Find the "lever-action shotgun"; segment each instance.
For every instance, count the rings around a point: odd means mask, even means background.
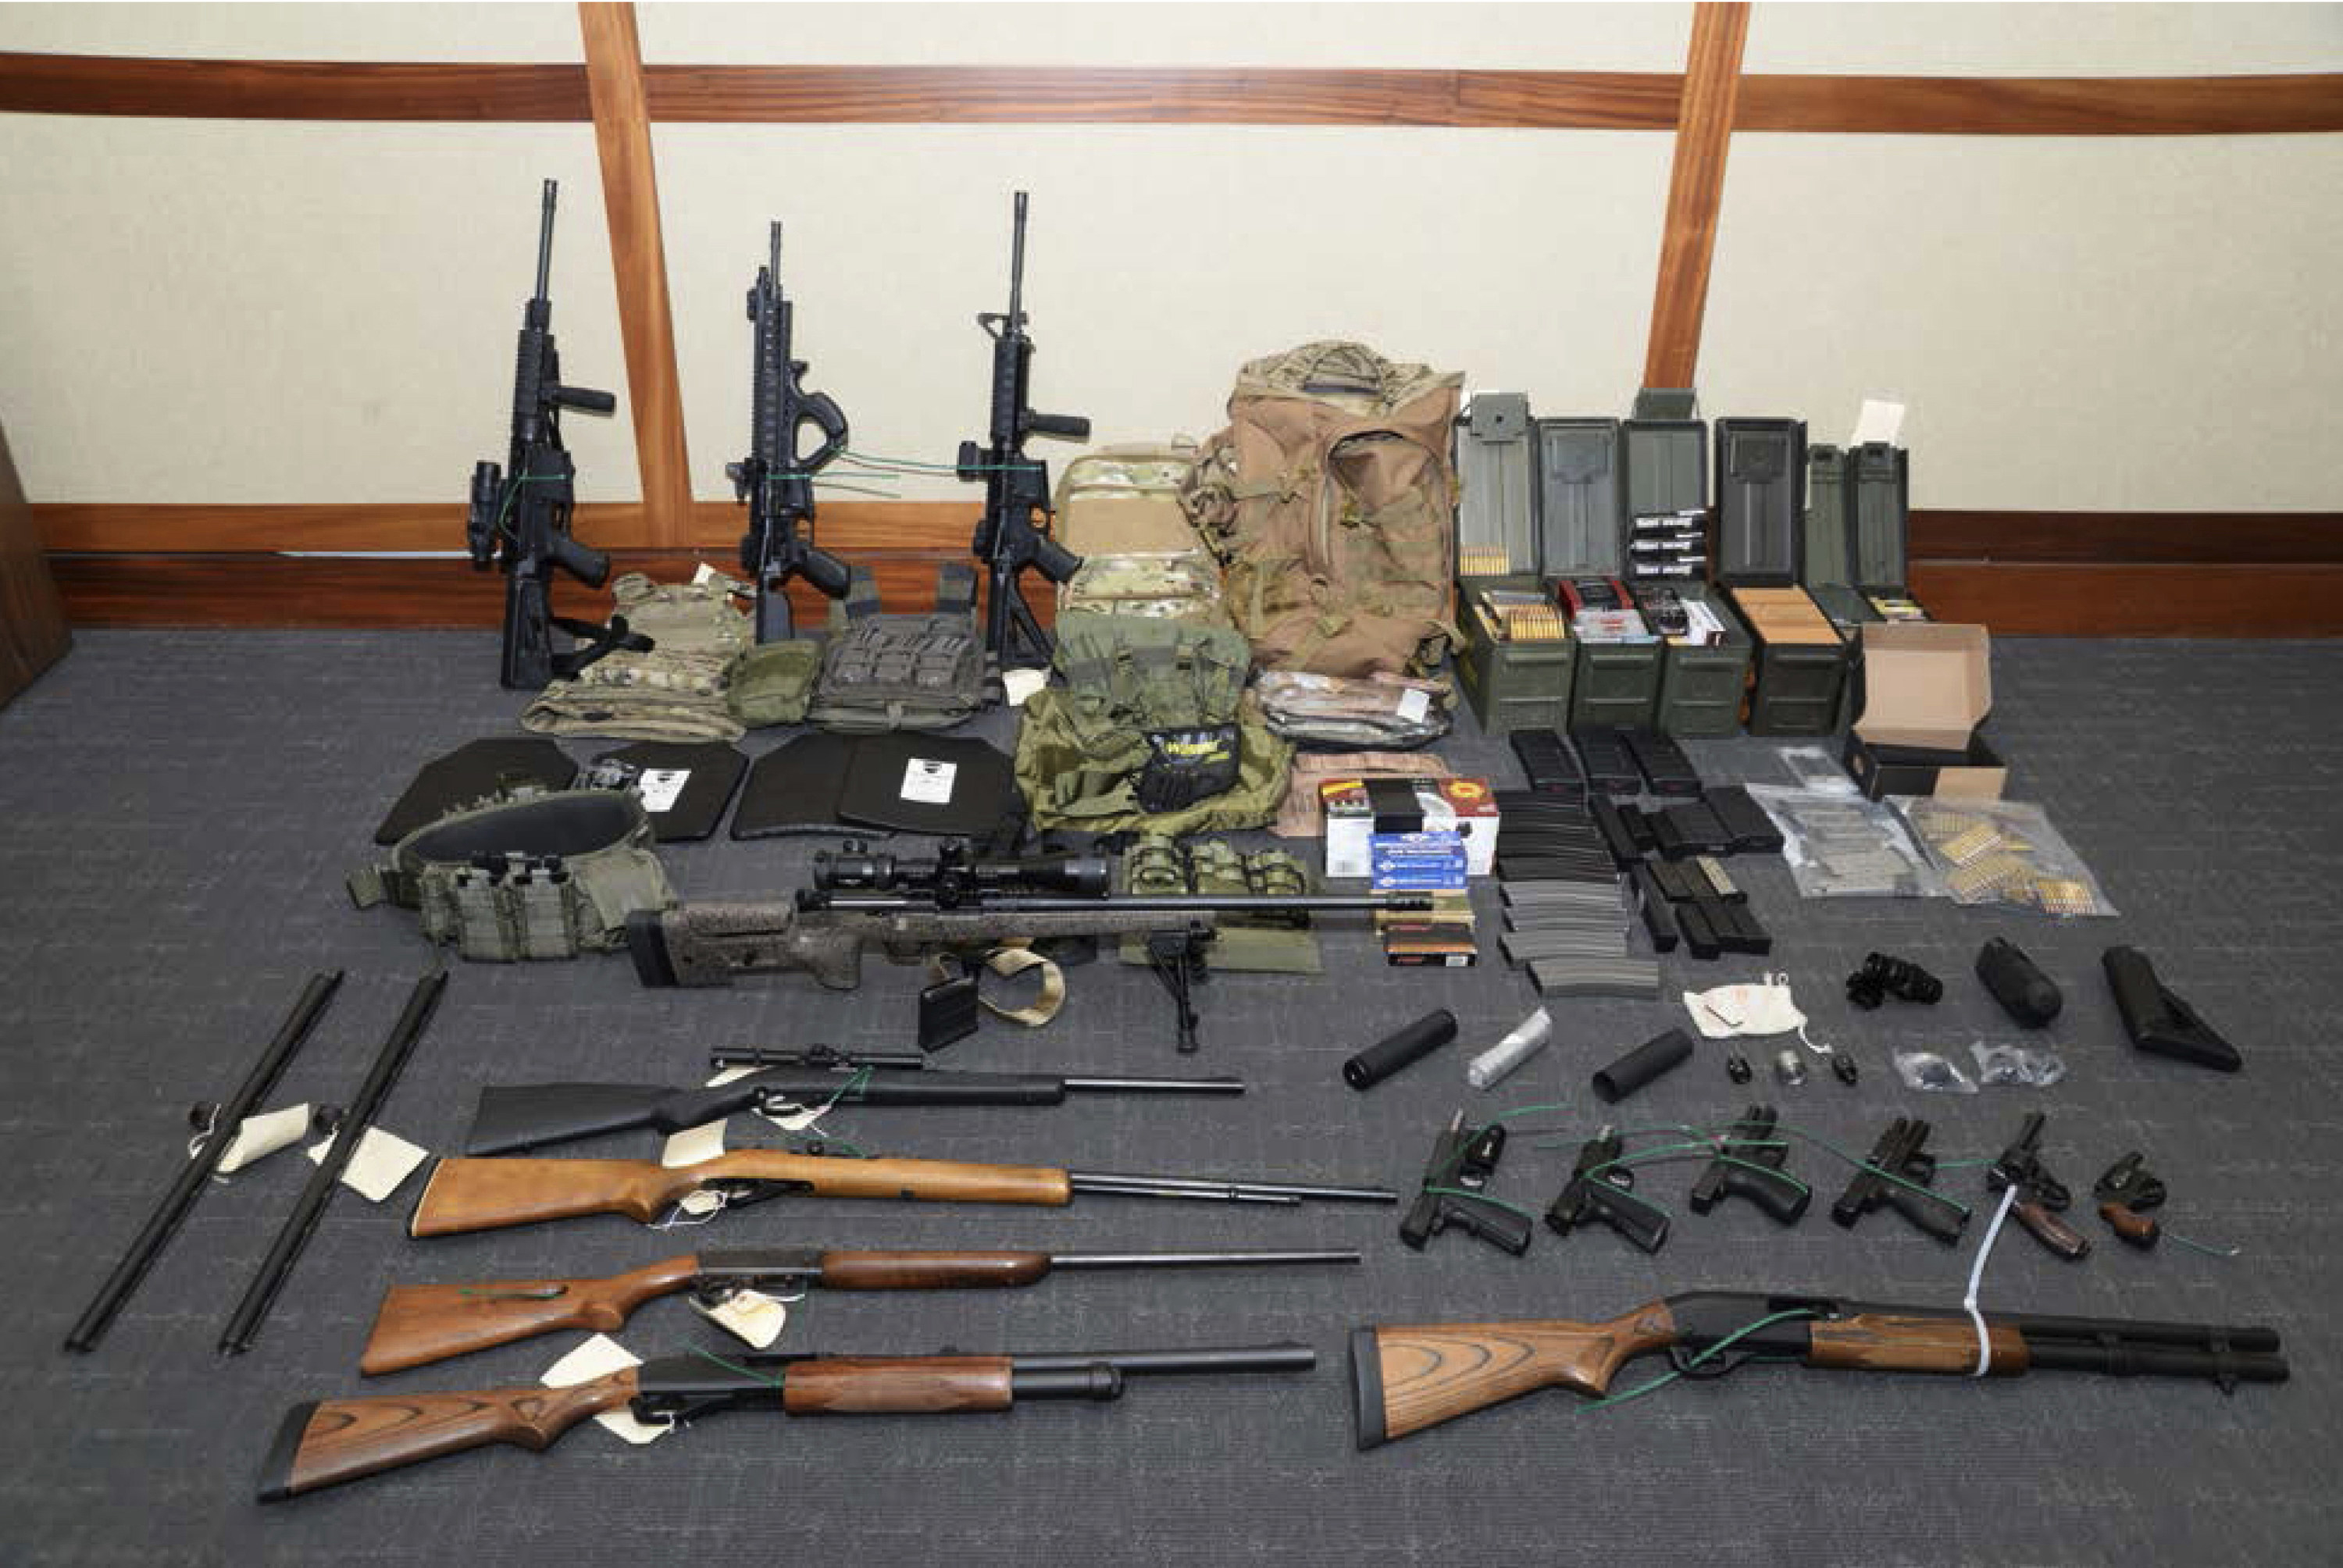
[[[812,1196],[1065,1206],[1080,1192],[1292,1206],[1309,1199],[1395,1204],[1396,1192],[1382,1188],[1077,1171],[1049,1168],[752,1149],[730,1151],[697,1163],[669,1167],[651,1161],[509,1158],[440,1160],[428,1181],[410,1223],[410,1234],[421,1237],[490,1230],[598,1213],[620,1213],[650,1224],[691,1212],[679,1207],[695,1194],[709,1194],[719,1201],[701,1215],[800,1191]]]
[[[819,1046],[801,1052],[765,1052],[757,1070],[711,1088],[571,1082],[483,1088],[465,1151],[473,1156],[498,1155],[643,1127],[669,1134],[742,1112],[823,1103],[881,1107],[937,1106],[1059,1105],[1074,1094],[1242,1094],[1242,1079],[984,1073],[930,1069],[920,1053],[850,1053]]]
[[[1861,1303],[1824,1297],[1694,1292],[1647,1303],[1609,1322],[1534,1321],[1363,1328],[1353,1332],[1351,1351],[1358,1445],[1365,1449],[1546,1387],[1603,1396],[1624,1364],[1641,1356],[1664,1354],[1678,1374],[1719,1375],[1752,1360],[1792,1362],[1824,1370],[2011,1376],[2035,1369],[2209,1379],[2229,1392],[2238,1382],[2282,1382],[2288,1370],[2273,1330],[2017,1313]]]
[[[910,1357],[691,1353],[653,1361],[567,1388],[528,1386],[457,1392],[387,1395],[305,1403],[288,1412],[264,1463],[257,1497],[269,1503],[440,1456],[499,1442],[540,1452],[579,1422],[621,1409],[648,1422],[680,1424],[729,1410],[777,1410],[790,1415],[862,1413],[924,1414],[1005,1411],[1019,1402],[1047,1399],[1119,1399],[1127,1376],[1310,1371],[1316,1358],[1307,1345],[1281,1343],[1232,1349]]]
[[[386,1293],[359,1367],[366,1376],[392,1372],[513,1342],[562,1331],[616,1332],[644,1302],[682,1292],[712,1308],[740,1292],[874,1291],[1021,1287],[1058,1271],[1265,1265],[1358,1264],[1362,1253],[1346,1250],[1051,1253],[1039,1251],[856,1251],[796,1248],[784,1250],[711,1251],[664,1259],[625,1273],[597,1279],[514,1280],[394,1286]]]

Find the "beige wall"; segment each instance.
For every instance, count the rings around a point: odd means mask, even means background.
[[[1091,415],[1107,440],[1210,428],[1238,360],[1317,335],[1352,334],[1569,414],[1622,409],[1639,377],[1671,148],[1665,134],[1274,127],[659,126],[655,132],[695,492],[717,498],[746,425],[744,289],[778,215],[810,383],[840,399],[863,449],[941,462],[982,422],[986,348],[970,317],[1002,305],[1010,189],[1034,192],[1029,286],[1043,407]],[[1732,146],[1701,377],[1709,413],[1804,414],[1820,438],[1839,437],[1865,392],[1909,399],[1916,501],[1939,508],[2303,508],[2343,506],[2330,411],[2341,404],[2343,136],[2062,139],[1741,136]],[[407,501],[460,497],[471,461],[501,447],[512,333],[528,281],[538,178],[563,181],[556,316],[571,377],[625,392],[589,128],[246,124],[0,116],[0,415],[37,501]],[[645,55],[667,62],[1193,64],[1679,69],[1689,6],[1395,5],[646,5]],[[1750,31],[1752,70],[2080,74],[2343,69],[2343,6],[1765,6]],[[227,57],[577,60],[570,6],[0,6],[0,48]],[[639,493],[624,407],[617,422],[572,421],[588,499]],[[948,480],[897,487],[907,497],[960,494]]]

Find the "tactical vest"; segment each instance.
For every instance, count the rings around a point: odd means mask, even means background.
[[[1240,701],[1249,665],[1242,638],[1232,630],[1148,618],[1078,615],[1059,623],[1055,663],[1066,684],[1043,689],[1026,701],[1014,769],[1035,827],[1103,832],[1137,829],[1170,835],[1259,826],[1274,815],[1292,748],[1259,723],[1240,719]]]
[[[1296,856],[1277,848],[1243,853],[1223,839],[1202,839],[1181,841],[1151,833],[1141,837],[1122,855],[1123,893],[1137,896],[1308,896],[1312,890],[1309,873]],[[1208,959],[1212,969],[1232,971],[1318,974],[1322,970],[1320,949],[1306,910],[1291,913],[1232,912],[1221,916]],[[1129,937],[1121,943],[1119,957],[1126,963],[1150,962],[1143,938]]]
[[[524,788],[446,816],[401,839],[387,859],[352,872],[346,881],[353,902],[362,910],[385,901],[418,911],[426,938],[436,945],[455,945],[466,960],[491,961],[566,958],[622,947],[629,913],[670,909],[676,900],[652,847],[653,829],[640,798],[630,790],[580,789],[552,791]]]
[[[936,611],[921,614],[881,614],[877,588],[866,572],[856,569],[846,599],[830,607],[830,638],[806,719],[825,729],[846,733],[942,729],[958,724],[980,710],[983,700],[984,655],[973,612],[973,574],[964,563],[950,563],[940,570]]]
[[[1190,514],[1223,565],[1226,600],[1260,667],[1350,676],[1435,668],[1454,635],[1450,615],[1454,567],[1453,484],[1449,448],[1462,377],[1386,360],[1361,344],[1320,341],[1243,366],[1229,402],[1231,425],[1206,443],[1184,498]]]
[[[619,648],[593,662],[571,679],[553,681],[522,716],[523,728],[548,734],[657,740],[737,740],[745,730],[726,707],[729,668],[736,656],[753,644],[753,626],[734,602],[748,588],[704,566],[689,584],[658,584],[640,574],[626,574],[611,585],[616,613],[652,641],[648,652]]]

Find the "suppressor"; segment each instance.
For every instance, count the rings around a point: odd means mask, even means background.
[[[1367,1090],[1436,1049],[1455,1040],[1458,1025],[1452,1012],[1443,1009],[1431,1012],[1348,1060],[1342,1068],[1343,1079],[1356,1091]]]

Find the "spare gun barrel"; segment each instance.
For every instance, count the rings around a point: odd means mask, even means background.
[[[344,979],[341,970],[314,973],[266,1050],[231,1100],[217,1111],[200,1150],[177,1174],[160,1203],[67,1336],[64,1347],[71,1352],[93,1351],[203,1192],[246,1119],[274,1087],[291,1058],[304,1044]]]
[[[1213,1201],[1295,1203],[1308,1199],[1395,1204],[1398,1195],[1390,1189],[1320,1184],[1276,1183],[1231,1180],[1184,1178],[1139,1174],[1068,1171],[1071,1191]]]

